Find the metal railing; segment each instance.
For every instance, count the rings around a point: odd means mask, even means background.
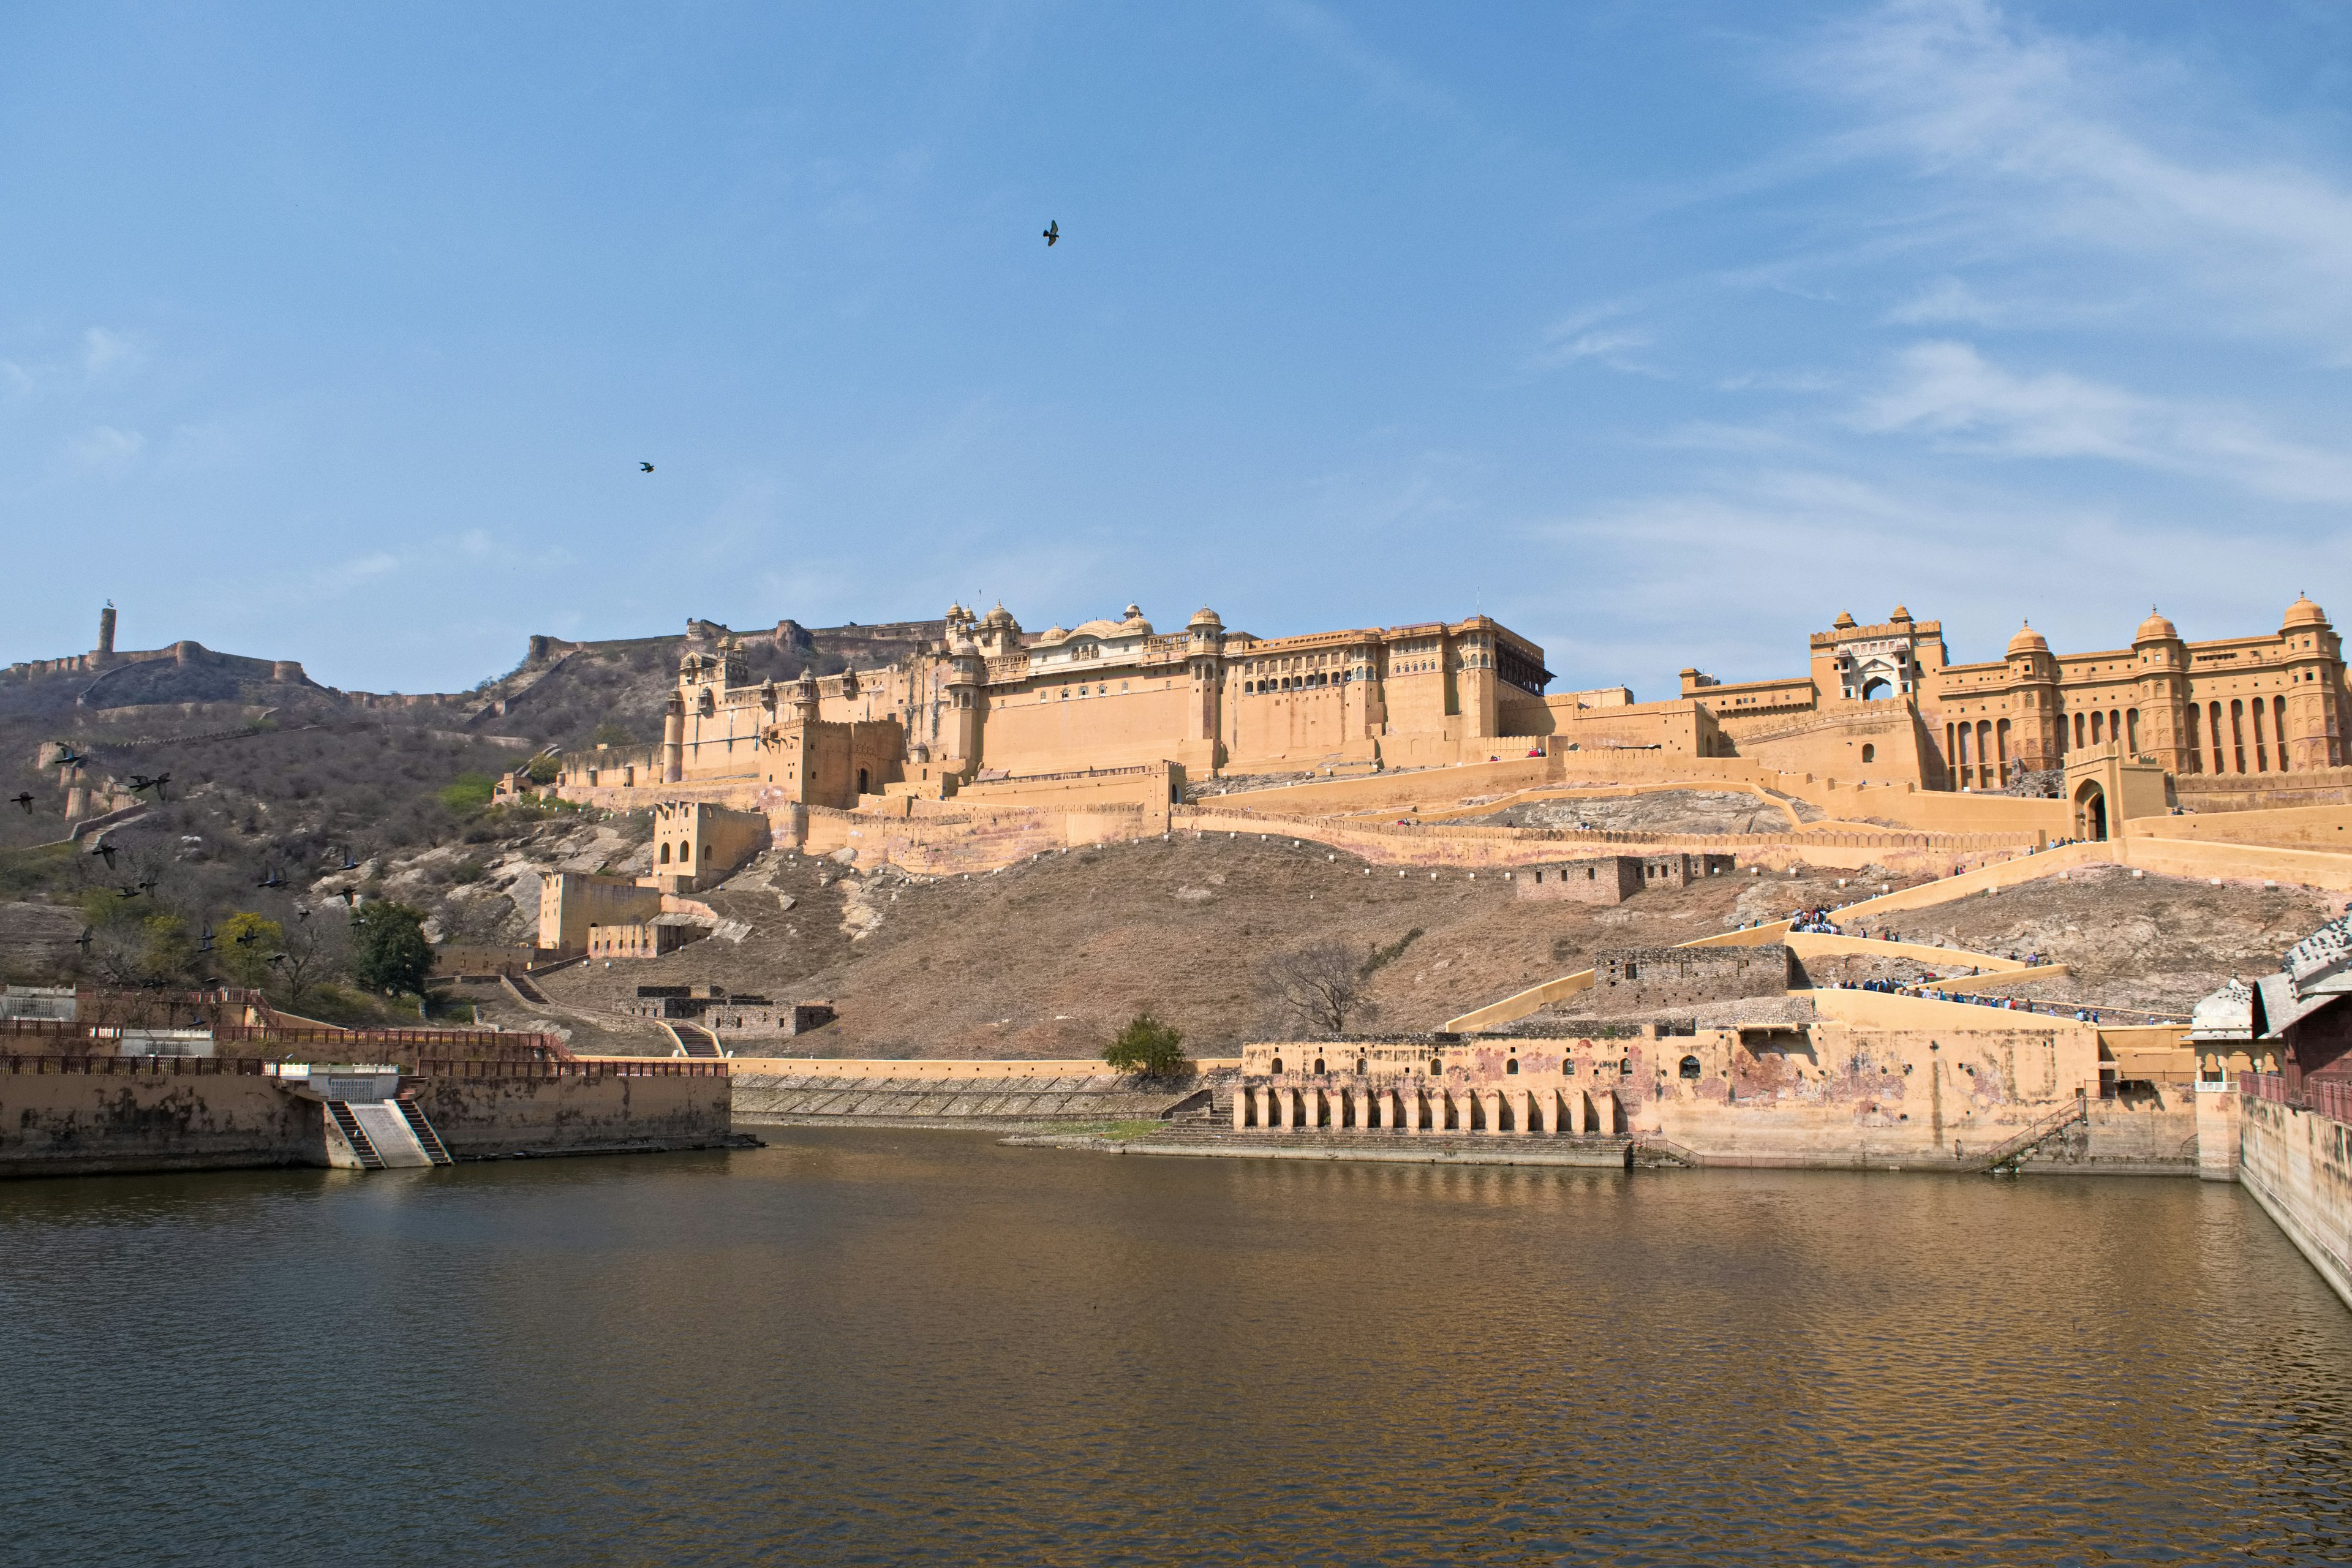
[[[0,1055],[0,1073],[23,1075],[181,1076],[263,1076],[264,1066],[272,1065],[258,1058],[181,1057],[175,1056]]]
[[[1970,1160],[1969,1167],[1988,1173],[2000,1171],[2005,1166],[2012,1170],[2047,1140],[2076,1122],[2089,1122],[2087,1091],[2078,1089],[2074,1101],[2039,1119],[1998,1145],[1988,1154]]]
[[[460,1058],[420,1058],[400,1065],[403,1077],[487,1081],[627,1078],[729,1078],[730,1063],[723,1061],[646,1058],[642,1061],[505,1061]],[[0,1055],[0,1074],[113,1076],[268,1076],[267,1070],[278,1065],[274,1059],[256,1057],[194,1057],[59,1055]]]

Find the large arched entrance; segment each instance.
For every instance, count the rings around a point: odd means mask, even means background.
[[[1869,701],[1883,700],[1891,696],[1895,689],[1893,684],[1885,678],[1874,677],[1866,680],[1862,688],[1861,696],[1863,700]]]
[[[2075,837],[2091,841],[2102,841],[2107,838],[2106,809],[2103,787],[2095,781],[2085,781],[2074,794]]]

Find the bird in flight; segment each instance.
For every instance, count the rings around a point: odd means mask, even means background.
[[[36,797],[29,792],[25,792],[13,798],[28,815],[32,813]]]
[[[1047,228],[1041,233],[1049,248],[1057,242],[1059,236],[1058,220],[1051,220]]]
[[[101,842],[90,852],[94,855],[102,858],[110,870],[112,867],[116,851],[113,846]]]
[[[281,888],[287,885],[285,880],[275,868],[270,868],[265,879],[256,885],[263,889],[271,889]]]
[[[60,744],[58,755],[55,760],[55,765],[66,767],[79,767],[85,760],[81,755],[78,754],[68,746]]]
[[[643,473],[650,474],[656,471],[655,465],[647,461],[641,461],[640,468]]]
[[[152,778],[140,774],[132,774],[131,788],[134,794],[142,793],[151,788],[154,790],[159,800],[168,800],[167,788],[171,776],[168,773]]]

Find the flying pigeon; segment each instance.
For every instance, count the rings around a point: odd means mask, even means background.
[[[271,868],[267,877],[257,886],[264,889],[274,889],[287,886],[286,882],[275,868]]]
[[[1058,220],[1051,220],[1046,230],[1041,232],[1049,248],[1055,244],[1059,237]]]
[[[25,792],[13,798],[28,815],[32,813],[36,797],[29,792]]]
[[[85,760],[82,756],[75,752],[70,747],[60,744],[58,752],[54,765],[68,767],[79,767]]]
[[[655,467],[651,462],[641,461],[640,468],[642,472],[650,474],[656,471]]]
[[[110,870],[112,867],[116,851],[113,846],[101,842],[90,852],[94,855],[102,858]]]
[[[92,931],[89,928],[85,927],[77,942],[77,946],[86,952],[92,943]]]

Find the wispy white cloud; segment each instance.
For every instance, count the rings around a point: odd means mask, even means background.
[[[1458,108],[1452,97],[1398,61],[1373,48],[1345,21],[1324,7],[1306,0],[1276,0],[1268,10],[1276,22],[1330,63],[1355,78],[1376,100],[1430,113],[1455,114]]]
[[[329,565],[314,573],[310,580],[312,591],[323,595],[346,593],[396,572],[400,564],[398,558],[390,552],[377,552]]]
[[[1971,286],[1955,278],[1945,277],[1936,280],[1886,313],[1885,321],[1898,324],[1935,324],[1962,322],[1998,327],[2005,323],[2011,314],[2007,306],[1986,300]]]
[[[1903,602],[1918,616],[1942,618],[1957,658],[1991,658],[2023,617],[2066,647],[2116,647],[2153,601],[2178,616],[2192,602],[2200,623],[2189,636],[2221,636],[2271,626],[2314,559],[2352,544],[2347,529],[2183,526],[2103,504],[2055,503],[2030,490],[1939,486],[1897,468],[1867,478],[1833,468],[1781,463],[1719,468],[1672,488],[1566,511],[1521,531],[1529,560],[1555,556],[1611,584],[1615,613],[1601,622],[1580,616],[1543,635],[1549,661],[1572,687],[1631,679],[1645,698],[1668,694],[1674,671],[1691,665],[1731,679],[1801,672],[1806,629],[1825,626],[1841,608],[1868,621]],[[2012,552],[1986,545],[2031,538],[2036,570],[2021,575]]]
[[[121,371],[136,370],[143,361],[146,351],[133,335],[94,325],[85,331],[82,341],[81,367],[85,376],[95,379]]]
[[[2159,265],[2215,301],[2227,326],[2303,336],[2318,331],[2336,357],[2352,356],[2352,189],[2281,153],[2249,153],[2245,133],[2209,138],[2227,153],[2200,145],[2201,85],[2174,61],[2115,41],[2059,35],[1988,0],[1897,0],[1835,30],[1800,63],[1808,83],[1826,83],[1864,111],[1864,122],[1843,140],[1849,153],[1898,156],[1936,184],[1937,225],[1954,225],[1953,204],[1969,203],[1965,227],[1980,241],[1994,237],[2011,253],[2093,250],[2139,266]],[[1968,304],[1958,291],[1931,292],[1922,303],[1957,312]],[[2116,279],[2085,277],[2084,288],[2114,291]],[[1949,313],[1909,320],[1985,320],[1980,314]]]
[[[1587,308],[1552,323],[1542,332],[1539,346],[1530,357],[1531,367],[1539,370],[1559,369],[1583,361],[1595,361],[1614,370],[1671,380],[1670,374],[1640,356],[1639,351],[1651,347],[1654,340],[1649,332],[1622,320],[1628,307],[1611,304]]]
[[[142,433],[100,425],[70,441],[68,450],[69,458],[81,468],[109,473],[120,473],[133,465],[143,452],[147,441]]]
[[[1883,433],[1911,432],[1935,436],[1965,448],[2001,457],[2100,459],[2210,479],[2283,500],[2339,504],[2352,500],[2352,463],[2337,454],[2280,437],[2241,413],[2150,397],[2062,372],[2018,374],[1988,362],[1969,343],[1934,341],[1915,345],[1901,355],[1894,381],[1859,409],[1854,420],[1863,430]]]

